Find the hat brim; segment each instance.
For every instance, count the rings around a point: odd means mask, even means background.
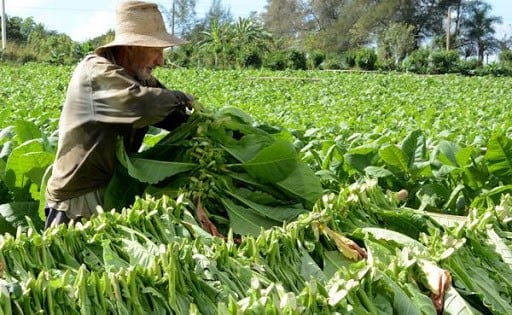
[[[167,48],[182,45],[188,43],[188,41],[177,37],[171,34],[167,33],[160,33],[152,36],[139,34],[133,34],[122,36],[117,37],[111,42],[107,44],[100,46],[95,49],[95,53],[99,53],[104,49],[109,47],[122,46],[139,46],[144,47]]]

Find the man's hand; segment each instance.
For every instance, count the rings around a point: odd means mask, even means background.
[[[174,90],[170,91],[177,100],[177,105],[162,121],[158,122],[155,126],[170,131],[176,128],[180,125],[187,121],[189,116],[194,112],[194,99],[192,96],[181,91]]]
[[[192,95],[184,93],[185,92],[179,91],[171,91],[172,95],[174,95],[180,104],[186,105],[191,104],[194,102],[194,97],[192,97]]]
[[[185,93],[181,91],[174,90],[170,92],[175,96],[179,103],[178,104],[183,106],[184,111],[186,115],[191,115],[194,111],[194,99],[192,95],[188,94]]]
[[[181,91],[171,91],[171,93],[175,96],[179,103],[178,104],[183,106],[186,115],[191,115],[194,111],[194,98],[192,95],[185,93]]]

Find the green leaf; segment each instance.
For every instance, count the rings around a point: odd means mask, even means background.
[[[350,265],[354,263],[353,260],[351,260],[338,251],[324,251],[323,255],[324,261],[324,272],[327,278],[331,278],[339,269],[346,270],[348,269]]]
[[[425,161],[427,149],[426,148],[425,138],[421,130],[415,130],[407,135],[407,136],[401,145],[401,150],[407,157],[409,164],[408,168],[412,168],[413,164],[419,163]]]
[[[197,165],[193,163],[173,162],[145,159],[131,157],[130,159],[131,163],[129,165],[128,171],[130,175],[139,180],[151,184],[156,184],[164,179],[193,169],[197,167]]]
[[[380,294],[384,295],[391,301],[393,309],[393,313],[400,314],[417,315],[421,315],[421,312],[419,310],[420,307],[414,303],[414,302],[404,291],[398,284],[397,282],[392,279],[385,273],[383,271],[377,270],[377,290]]]
[[[38,139],[42,137],[42,134],[40,129],[37,125],[30,121],[24,120],[17,120],[15,123],[15,132],[18,143],[23,143],[34,139]]]
[[[251,176],[265,183],[276,183],[285,179],[294,171],[297,165],[297,155],[295,149],[291,143],[283,141],[277,141],[264,149],[263,149],[252,159],[243,163],[242,166]]]
[[[404,234],[388,229],[367,227],[368,228],[362,228],[361,231],[366,234],[371,234],[375,239],[380,240],[384,240],[387,242],[392,241],[403,246],[404,247],[417,248],[421,250],[425,250],[426,249],[424,245],[416,240]]]
[[[425,295],[420,289],[415,282],[411,281],[401,285],[402,288],[412,300],[415,306],[421,314],[436,314],[436,310],[433,304],[430,296]]]
[[[409,169],[409,160],[405,153],[398,147],[394,145],[387,145],[379,150],[379,154],[383,161],[388,165],[392,167],[396,168],[400,171],[406,173]]]
[[[258,181],[250,176],[246,173],[240,173],[230,172],[229,175],[234,181],[235,186],[248,186],[255,190],[258,190],[270,194],[276,198],[284,201],[287,197],[285,193],[280,190],[270,185],[266,185]]]
[[[54,153],[45,152],[41,139],[34,139],[28,141],[17,147],[12,151],[7,161],[5,172],[5,182],[9,189],[14,192],[14,199],[18,201],[26,201],[29,197],[25,191],[27,185],[31,183],[39,186],[47,168],[53,161],[54,157]]]
[[[307,208],[312,207],[321,196],[323,192],[323,188],[318,177],[314,173],[312,169],[304,162],[298,160],[295,170],[285,179],[277,183],[277,186],[287,193],[304,202]]]
[[[131,176],[144,183],[155,184],[171,176],[191,170],[198,166],[194,163],[172,162],[140,158],[128,156],[121,141],[118,141],[117,157],[121,163],[128,171]]]
[[[301,255],[301,268],[300,273],[302,277],[306,280],[314,279],[322,281],[325,281],[327,278],[322,270],[305,249],[302,248],[300,251]]]
[[[48,152],[29,152],[31,153],[24,154],[23,157],[25,159],[31,164],[26,170],[26,175],[29,180],[38,187],[40,187],[45,174],[47,170],[52,164],[55,158],[55,154]],[[39,189],[32,195],[32,199],[39,200]]]
[[[512,141],[503,134],[494,134],[490,139],[488,143],[487,150],[485,157],[487,159],[489,171],[499,177],[503,178],[507,177],[507,183],[511,182],[509,179],[512,175]]]
[[[289,222],[296,218],[299,214],[307,212],[305,209],[279,206],[268,206],[256,203],[242,197],[241,196],[229,191],[224,191],[228,194],[246,206],[263,216],[270,219],[281,222],[285,221]]]
[[[124,251],[128,254],[130,261],[130,266],[140,265],[150,270],[153,269],[156,263],[156,259],[159,254],[158,246],[151,242],[140,243],[139,241],[127,239],[121,239],[122,242],[126,250]]]
[[[270,138],[259,135],[253,134],[247,134],[237,141],[225,142],[221,147],[232,156],[242,163],[254,158],[263,148],[270,145],[274,140]]]
[[[260,215],[252,210],[237,205],[230,200],[225,198],[220,199],[222,203],[226,208],[230,221],[230,227],[233,231],[235,233],[242,235],[251,235],[255,236],[259,235],[262,229],[267,229],[273,226],[278,226],[282,223],[263,217],[265,216]]]
[[[465,291],[477,295],[481,303],[487,307],[491,312],[495,312],[501,314],[512,314],[512,307],[510,303],[510,298],[499,294],[503,288],[500,288],[500,283],[495,281],[492,276],[493,270],[489,270],[487,266],[482,265],[482,259],[475,256],[468,246],[459,249],[446,260],[443,263],[443,267],[447,268],[452,275],[452,277],[458,285],[459,290]]]
[[[254,121],[251,116],[239,108],[238,107],[230,106],[225,106],[220,109],[217,113],[219,116],[224,116],[228,115],[238,119],[241,122],[248,125],[253,125]]]
[[[46,191],[47,183],[52,173],[52,165],[49,165],[46,170],[42,177],[40,187],[39,194],[39,198],[35,200],[39,200],[39,206],[38,210],[39,218],[40,218],[44,221],[46,217],[44,211],[46,204]]]
[[[141,196],[146,186],[146,185],[128,174],[127,170],[122,165],[118,165],[115,170],[114,173],[107,186],[104,193],[104,199],[103,208],[107,211],[114,209],[120,210],[124,207],[130,206],[135,200],[135,196]]]
[[[362,172],[364,171],[367,166],[372,166],[375,158],[378,154],[378,148],[374,143],[370,144],[351,149],[351,150],[344,155],[344,159],[351,167]]]
[[[445,186],[440,183],[431,183],[433,184],[428,184],[421,186],[417,193],[417,197],[421,200],[420,210],[428,209],[432,208],[436,209],[441,208],[444,203],[449,199],[451,193]]]
[[[14,235],[18,226],[27,226],[26,218],[24,217],[29,217],[37,228],[42,229],[45,223],[39,218],[38,211],[38,202],[12,202],[14,203],[4,204],[0,205],[0,234],[6,233],[10,233]]]
[[[371,177],[380,178],[382,178],[394,176],[394,174],[390,171],[384,168],[384,167],[373,166],[369,166],[364,169],[364,170],[367,175]]]
[[[444,164],[450,165],[458,168],[460,166],[459,162],[457,158],[457,155],[461,148],[458,144],[444,140],[438,144],[436,148],[439,152],[439,154],[437,158]]]
[[[112,248],[112,240],[108,239],[102,239],[103,257],[102,255],[105,271],[108,273],[114,273],[119,271],[122,269],[126,269],[130,267],[130,265],[127,261],[120,257],[117,251]]]
[[[420,233],[428,233],[428,228],[432,226],[432,222],[424,215],[417,212],[405,209],[398,209],[396,210],[381,210],[376,213],[380,220],[383,224],[387,228],[406,235],[415,239],[419,239]]]
[[[462,296],[459,293],[456,289],[451,286],[446,290],[445,297],[444,305],[443,314],[450,315],[478,315],[482,314],[482,313],[473,308],[469,302]]]
[[[489,238],[489,241],[494,245],[495,249],[495,250],[502,260],[503,262],[507,264],[511,271],[512,269],[512,251],[506,243],[504,239],[499,236],[493,228],[489,228],[488,230],[487,228],[487,234]]]

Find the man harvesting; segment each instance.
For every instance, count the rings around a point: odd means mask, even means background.
[[[96,207],[103,204],[103,192],[113,174],[116,164],[116,140],[122,137],[126,150],[130,152],[137,151],[150,125],[172,130],[185,121],[192,110],[192,98],[183,92],[167,90],[151,73],[153,69],[164,64],[163,49],[185,43],[182,39],[177,38],[166,31],[162,16],[156,4],[137,1],[130,1],[119,4],[116,13],[115,39],[110,43],[97,48],[94,54],[87,56],[77,65],[69,84],[59,123],[59,137],[57,153],[46,191],[46,218],[45,229],[52,224],[64,223],[82,218],[88,218],[96,212]]]

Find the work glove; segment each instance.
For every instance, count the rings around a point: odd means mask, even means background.
[[[173,90],[174,91],[170,91],[177,99],[178,100],[178,104],[184,108],[186,114],[189,115],[193,113],[194,109],[194,99],[192,96],[181,91]]]
[[[180,91],[174,90],[170,91],[175,97],[177,100],[177,106],[161,121],[155,124],[156,127],[171,131],[187,121],[189,116],[194,112],[194,98],[190,95]]]

